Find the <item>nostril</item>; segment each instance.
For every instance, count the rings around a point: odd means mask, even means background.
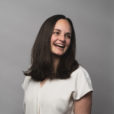
[[[61,39],[59,40],[63,43],[65,43],[65,39]]]
[[[63,35],[60,39],[61,41],[65,41],[65,37]]]

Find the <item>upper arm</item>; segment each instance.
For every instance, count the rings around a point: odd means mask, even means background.
[[[74,102],[74,111],[75,113],[73,114],[91,114],[92,98],[92,92],[90,92],[88,93],[80,99],[75,101]]]

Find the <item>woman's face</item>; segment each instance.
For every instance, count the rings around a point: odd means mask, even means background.
[[[56,55],[60,56],[64,54],[66,52],[70,45],[71,39],[71,27],[68,21],[64,19],[61,19],[57,21],[54,28],[51,38],[51,52]]]

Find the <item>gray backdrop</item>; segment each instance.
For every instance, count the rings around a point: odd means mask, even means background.
[[[90,74],[93,84],[94,89],[93,100],[92,114],[112,114],[114,106],[114,92],[113,88],[114,84],[114,78],[112,74],[114,74],[114,59],[113,61],[114,55],[114,37],[114,25],[113,21],[114,17],[113,12],[114,11],[113,6],[113,0],[71,0],[0,0],[0,114],[23,114],[23,91],[21,87],[24,77],[22,71],[27,69],[30,63],[30,52],[34,41],[38,31],[41,25],[45,19],[54,14],[64,14],[72,19],[76,33],[77,39],[77,58],[80,63],[87,69]]]

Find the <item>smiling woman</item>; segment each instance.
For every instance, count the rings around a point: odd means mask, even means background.
[[[24,102],[25,106],[25,114],[89,114],[91,113],[92,93],[93,90],[90,77],[88,73],[82,66],[78,64],[77,60],[75,60],[75,49],[76,45],[74,28],[71,20],[63,15],[54,15],[46,20],[41,27],[41,28],[37,36],[34,44],[32,50],[31,63],[31,67],[25,72],[24,73],[26,76],[22,86],[25,92]]]
[[[71,29],[70,25],[68,21],[64,19],[60,19],[60,21],[59,19],[55,25],[54,30],[54,31],[51,37],[51,49],[52,53],[58,55],[62,55],[66,52],[70,45],[71,37]]]

